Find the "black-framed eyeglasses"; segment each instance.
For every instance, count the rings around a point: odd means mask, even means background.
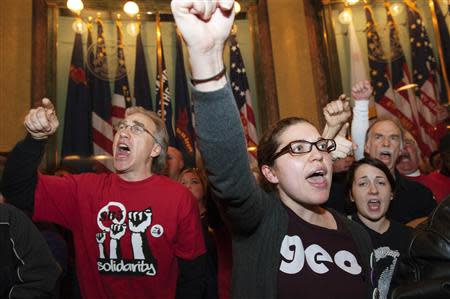
[[[155,137],[150,131],[145,128],[143,124],[134,121],[133,124],[129,124],[125,121],[123,120],[119,122],[118,122],[114,129],[118,132],[122,132],[126,130],[128,128],[130,128],[131,133],[135,135],[142,135],[144,132],[147,133],[158,143],[157,139]]]
[[[336,148],[336,142],[332,139],[321,139],[315,142],[309,142],[305,140],[296,140],[291,142],[280,150],[280,151],[273,156],[272,161],[275,161],[279,157],[289,152],[291,155],[298,155],[308,153],[312,151],[312,147],[315,146],[319,151],[326,152],[333,152]]]

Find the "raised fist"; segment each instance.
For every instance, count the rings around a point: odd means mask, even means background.
[[[128,216],[129,228],[131,232],[136,233],[144,233],[146,229],[150,226],[152,218],[152,213],[151,209],[147,209],[144,211],[140,211],[134,212],[132,211],[128,212]]]
[[[52,103],[49,99],[45,98],[42,101],[42,106],[35,108],[30,110],[26,117],[25,116],[24,124],[27,130],[31,135],[35,139],[44,139],[54,134],[59,125],[58,119],[56,115],[55,109]]]
[[[116,240],[118,240],[123,237],[126,231],[126,224],[112,224],[110,227],[110,238]]]
[[[346,122],[347,122],[351,115],[351,110],[348,97],[343,93],[338,99],[329,103],[325,106],[323,110],[324,116],[326,120],[327,125],[331,128],[340,127]]]
[[[102,244],[104,243],[106,237],[106,233],[104,231],[100,233],[95,234],[97,235],[96,236],[97,243]]]
[[[352,97],[355,101],[360,100],[368,100],[371,95],[372,95],[373,89],[369,81],[365,80],[357,83],[352,87]]]

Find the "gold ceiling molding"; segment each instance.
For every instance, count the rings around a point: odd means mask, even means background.
[[[94,9],[101,10],[118,11],[122,10],[126,0],[83,0],[84,8],[87,9]],[[140,12],[154,11],[158,11],[166,13],[170,13],[170,0],[148,0],[144,1],[134,0],[139,6]],[[257,4],[258,0],[241,0],[237,1],[241,4],[242,11],[246,11],[248,7],[252,5]],[[67,0],[46,0],[47,4],[51,5],[55,5],[61,8],[66,8],[66,4]]]

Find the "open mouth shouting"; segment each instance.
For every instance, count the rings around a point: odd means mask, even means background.
[[[378,159],[385,163],[385,164],[389,164],[390,161],[391,163],[392,157],[392,151],[387,149],[384,149],[380,151]]]
[[[130,154],[130,146],[126,143],[123,141],[119,141],[117,145],[115,156],[116,159],[121,160],[126,159]]]
[[[378,199],[370,199],[368,202],[368,207],[369,211],[373,212],[377,212],[380,211],[381,205],[381,201]]]
[[[306,175],[306,179],[313,187],[323,189],[321,188],[326,188],[328,185],[328,181],[326,176],[328,172],[326,168],[326,167],[321,166],[313,170]]]

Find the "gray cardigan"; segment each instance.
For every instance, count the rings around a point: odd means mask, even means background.
[[[199,146],[212,189],[218,197],[226,199],[226,214],[233,231],[233,253],[232,294],[233,298],[277,298],[277,276],[280,258],[280,251],[282,240],[288,230],[288,215],[276,193],[267,193],[258,186],[250,169],[244,135],[239,115],[229,84],[217,91],[205,93],[193,90],[196,119],[196,128]],[[334,217],[339,217],[351,233],[363,261],[364,277],[367,287],[367,298],[372,298],[372,288],[370,284],[370,277],[369,260],[372,247],[370,239],[364,230],[357,224],[333,212]]]

